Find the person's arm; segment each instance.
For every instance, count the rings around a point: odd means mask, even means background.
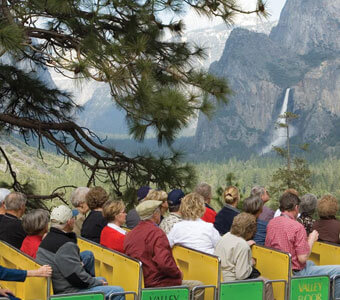
[[[212,226],[212,233],[211,237],[214,249],[215,248],[216,248],[217,243],[218,243],[221,238],[221,237],[218,231],[216,230],[214,226]]]
[[[301,254],[298,254],[299,249],[297,249],[297,256],[300,263],[302,264],[306,263],[311,253],[314,242],[318,240],[318,236],[319,236],[318,232],[315,230],[313,230],[313,232],[309,234],[307,241],[308,247],[309,247],[309,251],[305,253]],[[298,239],[304,239],[307,237],[300,235],[302,236],[297,236]]]
[[[52,274],[52,268],[48,265],[44,265],[38,269],[34,270],[28,270],[27,273],[27,277],[50,277]]]
[[[69,242],[60,247],[55,256],[55,261],[57,265],[60,272],[71,285],[78,288],[83,289],[101,285],[104,283],[88,274],[85,270],[81,261],[79,253],[79,249],[77,245],[73,242]]]
[[[235,272],[236,280],[242,280],[248,278],[252,271],[252,262],[251,251],[248,245],[246,248],[243,244],[242,247],[238,247],[238,249],[236,253],[235,253],[237,257],[236,258]]]
[[[175,278],[182,278],[182,274],[178,267],[177,266],[172,254],[170,246],[167,238],[165,234],[162,232],[156,239],[154,243],[154,255],[152,259],[157,265],[157,268],[159,272],[164,274],[168,277]]]
[[[25,280],[27,276],[27,271],[24,270],[12,269],[7,268],[0,266],[0,280],[9,281],[17,281],[21,282],[25,281]]]

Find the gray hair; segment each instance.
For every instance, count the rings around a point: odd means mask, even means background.
[[[256,196],[254,195],[259,194],[260,196],[264,195],[266,191],[265,187],[261,186],[254,186],[251,190],[251,196]]]
[[[304,213],[310,216],[313,215],[316,209],[317,203],[317,197],[313,194],[306,194],[302,196],[300,200],[301,200],[299,207],[299,211],[301,214]]]
[[[19,211],[25,204],[26,206],[27,199],[26,195],[25,195],[22,193],[16,192],[12,192],[6,196],[4,202],[6,210],[8,210]]]
[[[58,229],[62,231],[65,229],[67,222],[63,224],[61,224],[51,221],[50,225],[51,229],[52,227]]]
[[[205,199],[207,199],[211,197],[211,191],[212,189],[210,185],[204,182],[199,184],[195,187],[194,193],[195,192],[201,195]]]
[[[5,188],[0,188],[0,205],[2,205],[2,203],[3,203],[6,196],[11,193],[10,190],[9,190]]]
[[[34,209],[28,213],[23,216],[22,221],[22,225],[25,232],[29,235],[37,235],[44,230],[47,226],[49,222],[49,214],[47,210],[41,209]]]
[[[77,187],[72,193],[70,199],[71,202],[74,207],[79,207],[81,203],[87,202],[86,201],[86,194],[89,192],[90,188],[86,187]]]
[[[253,195],[247,198],[243,201],[243,210],[247,213],[253,214],[254,215],[258,213],[263,207],[264,204],[260,196],[260,194],[255,194],[257,195]]]

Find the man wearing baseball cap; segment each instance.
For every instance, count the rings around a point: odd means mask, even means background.
[[[126,220],[126,226],[130,229],[132,229],[137,226],[140,221],[140,218],[135,208],[133,208],[127,213]],[[149,186],[141,186],[137,191],[137,200],[140,204],[142,202],[147,195],[148,193],[151,189]]]
[[[52,278],[53,290],[55,294],[66,293],[89,292],[103,292],[106,296],[106,300],[111,293],[123,292],[123,288],[116,286],[107,286],[107,282],[104,278],[91,276],[85,268],[79,252],[76,235],[73,230],[75,220],[71,209],[64,205],[60,205],[52,210],[51,217],[51,227],[50,231],[42,241],[38,250],[36,259],[41,264],[48,264],[53,268]],[[116,296],[114,300],[122,300],[125,296]]]
[[[183,191],[180,189],[173,189],[168,195],[168,197],[169,215],[162,220],[160,224],[160,228],[167,234],[168,234],[174,225],[182,220],[179,210],[179,208],[181,203],[181,199],[185,196]]]
[[[126,235],[124,242],[124,250],[125,254],[141,261],[143,270],[144,280],[145,287],[161,287],[182,285],[186,285],[190,287],[201,285],[202,283],[198,281],[182,280],[182,274],[176,264],[166,234],[158,227],[161,217],[160,205],[164,202],[156,200],[148,200],[139,204],[136,208],[141,220],[135,228]],[[204,295],[202,290],[195,291],[195,298],[198,299]]]

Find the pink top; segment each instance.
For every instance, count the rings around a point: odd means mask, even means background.
[[[268,224],[267,229],[267,233],[266,237],[265,246],[269,247],[286,252],[290,252],[292,259],[292,266],[293,270],[302,270],[306,264],[301,264],[298,259],[298,255],[303,255],[308,254],[310,250],[309,245],[307,241],[307,235],[304,226],[288,215],[284,214],[271,220]]]
[[[38,250],[38,248],[42,240],[42,236],[38,235],[33,235],[29,236],[25,236],[27,237],[25,238],[20,249],[23,252],[34,258],[36,258],[36,254]]]

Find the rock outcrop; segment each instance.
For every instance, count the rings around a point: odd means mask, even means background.
[[[219,108],[212,121],[200,114],[195,139],[199,151],[213,151],[224,148],[232,155],[237,152],[246,150],[250,153],[259,152],[270,140],[283,100],[286,88],[291,88],[288,111],[301,115],[294,124],[296,135],[302,141],[316,143],[323,143],[334,130],[334,125],[340,116],[340,61],[339,57],[340,49],[340,2],[329,0],[287,0],[277,26],[273,28],[269,36],[264,34],[252,32],[244,29],[237,29],[233,30],[227,42],[221,59],[211,65],[210,70],[213,74],[227,78],[231,87],[234,92],[228,105]]]

